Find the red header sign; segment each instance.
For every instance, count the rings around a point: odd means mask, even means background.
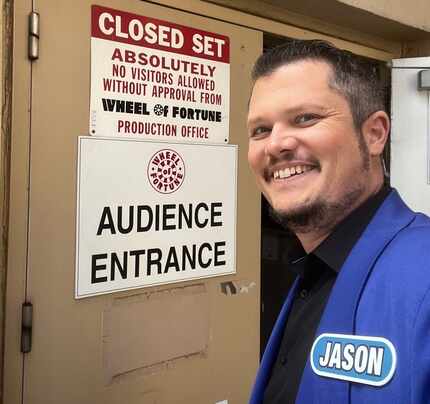
[[[229,63],[229,38],[225,36],[176,24],[169,22],[100,6],[92,5],[92,36],[107,40],[135,45],[160,50],[207,59],[220,62]]]

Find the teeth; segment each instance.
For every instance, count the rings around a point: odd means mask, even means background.
[[[289,175],[289,170],[287,169],[283,169],[285,170],[280,170],[279,173],[280,178],[288,178],[290,174]]]
[[[286,168],[282,170],[280,170],[274,171],[273,176],[274,179],[279,179],[288,178],[293,175],[298,174],[304,173],[312,169],[311,167],[303,165],[296,165],[298,166]]]

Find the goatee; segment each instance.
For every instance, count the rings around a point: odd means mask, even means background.
[[[303,234],[311,232],[331,229],[341,220],[346,216],[363,193],[362,187],[358,187],[345,195],[339,201],[333,202],[321,200],[318,199],[311,203],[303,205],[293,210],[287,211],[276,211],[270,205],[269,212],[270,216],[277,222],[285,228],[289,229],[294,233],[301,233]]]

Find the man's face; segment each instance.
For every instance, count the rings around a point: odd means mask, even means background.
[[[346,99],[339,93],[328,86],[331,70],[328,64],[318,61],[299,61],[281,67],[271,74],[256,81],[250,101],[248,119],[249,144],[248,159],[262,191],[275,211],[287,217],[306,214],[322,207],[324,212],[347,213],[370,194],[369,175],[366,147],[360,148],[350,109]],[[324,217],[325,221],[332,222],[336,218]]]

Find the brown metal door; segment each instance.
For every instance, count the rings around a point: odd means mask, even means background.
[[[258,363],[259,349],[259,197],[246,164],[247,144],[245,121],[250,85],[249,74],[253,61],[262,49],[262,33],[216,20],[137,0],[104,0],[100,5],[225,35],[230,38],[230,143],[239,145],[237,241],[237,273],[232,275],[104,295],[78,300],[74,300],[77,148],[77,136],[88,134],[90,87],[90,34],[91,2],[86,0],[70,1],[37,0],[35,7],[40,14],[40,58],[32,63],[29,83],[30,62],[24,57],[28,2],[16,1],[15,23],[18,34],[15,47],[16,66],[26,72],[22,77],[14,77],[16,91],[20,91],[31,107],[31,115],[13,116],[16,133],[23,133],[21,143],[15,139],[11,160],[22,159],[20,171],[12,163],[11,192],[18,194],[16,205],[11,210],[10,265],[23,261],[8,280],[8,324],[6,332],[5,404],[21,403],[28,404],[110,404],[116,403],[139,404],[194,404],[226,402],[230,404],[246,403]],[[32,352],[20,355],[16,340],[20,314],[20,298],[34,304]],[[21,234],[28,216],[28,241]],[[20,178],[29,183],[28,200],[25,185],[19,184]],[[26,158],[30,169],[26,175]],[[31,97],[24,89],[30,87]]]

